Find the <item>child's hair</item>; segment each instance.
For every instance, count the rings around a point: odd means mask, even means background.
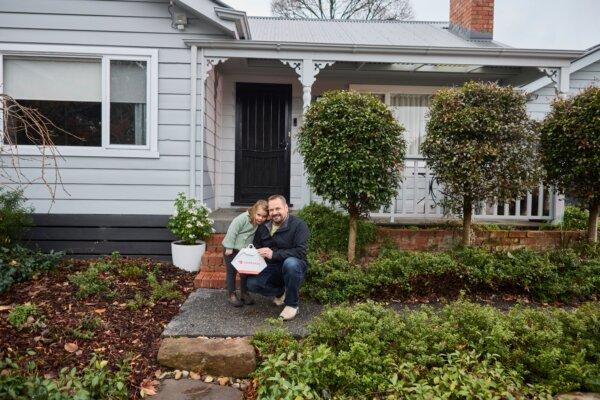
[[[249,214],[251,222],[254,224],[256,219],[256,214],[259,209],[263,209],[267,214],[268,216],[268,205],[267,201],[260,199],[262,200],[259,200],[252,206],[247,210]]]

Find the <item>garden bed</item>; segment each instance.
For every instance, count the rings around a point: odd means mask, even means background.
[[[84,369],[95,354],[99,359],[108,361],[108,367],[114,370],[122,360],[127,360],[131,368],[127,380],[130,398],[138,398],[142,381],[148,378],[154,378],[155,371],[159,369],[156,357],[163,328],[178,311],[181,303],[192,289],[193,274],[182,271],[168,264],[160,264],[140,259],[126,259],[116,255],[102,259],[63,261],[57,269],[34,276],[32,280],[16,284],[0,296],[0,359],[9,358],[23,368],[30,362],[35,362],[39,376],[55,378],[63,367]],[[17,307],[28,303],[32,306]]]

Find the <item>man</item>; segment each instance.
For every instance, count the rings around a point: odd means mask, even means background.
[[[307,271],[306,255],[308,246],[309,232],[307,224],[300,218],[290,215],[285,197],[276,194],[268,199],[268,208],[270,220],[259,226],[255,234],[253,243],[258,252],[267,262],[266,268],[257,276],[248,276],[247,285],[249,291],[270,297],[274,297],[273,302],[279,306],[286,304],[279,317],[285,320],[291,320],[297,315],[299,307],[299,289]]]

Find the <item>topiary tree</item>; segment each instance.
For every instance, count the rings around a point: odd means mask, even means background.
[[[371,211],[388,204],[396,195],[401,179],[401,168],[404,158],[406,145],[402,135],[404,128],[396,121],[388,108],[376,97],[351,91],[332,91],[326,93],[310,106],[306,113],[304,122],[299,134],[299,151],[303,157],[309,183],[317,195],[340,206],[349,212],[348,259],[351,263],[355,258],[357,220]]]
[[[534,124],[528,117],[526,110],[526,96],[509,87],[502,87],[494,83],[468,82],[461,87],[442,89],[435,94],[431,104],[426,138],[422,144],[421,149],[429,167],[434,171],[437,180],[442,184],[444,199],[441,201],[447,212],[463,213],[463,245],[470,245],[470,238],[473,207],[489,198],[495,198],[499,202],[504,202],[512,198],[519,197],[539,184],[539,159],[536,146],[538,135]]]
[[[547,176],[547,181],[559,190],[581,201],[589,209],[588,230],[588,242],[595,243],[598,239],[598,219],[600,207],[600,87],[589,87],[570,99],[559,99],[553,103],[551,112],[547,116],[542,125],[541,144],[542,160]]]

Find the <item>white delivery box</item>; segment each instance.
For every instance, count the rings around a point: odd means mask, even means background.
[[[237,253],[236,257],[232,260],[232,264],[237,271],[242,274],[254,275],[258,275],[267,265],[264,259],[258,253],[257,249],[251,244],[247,247],[242,249]]]

